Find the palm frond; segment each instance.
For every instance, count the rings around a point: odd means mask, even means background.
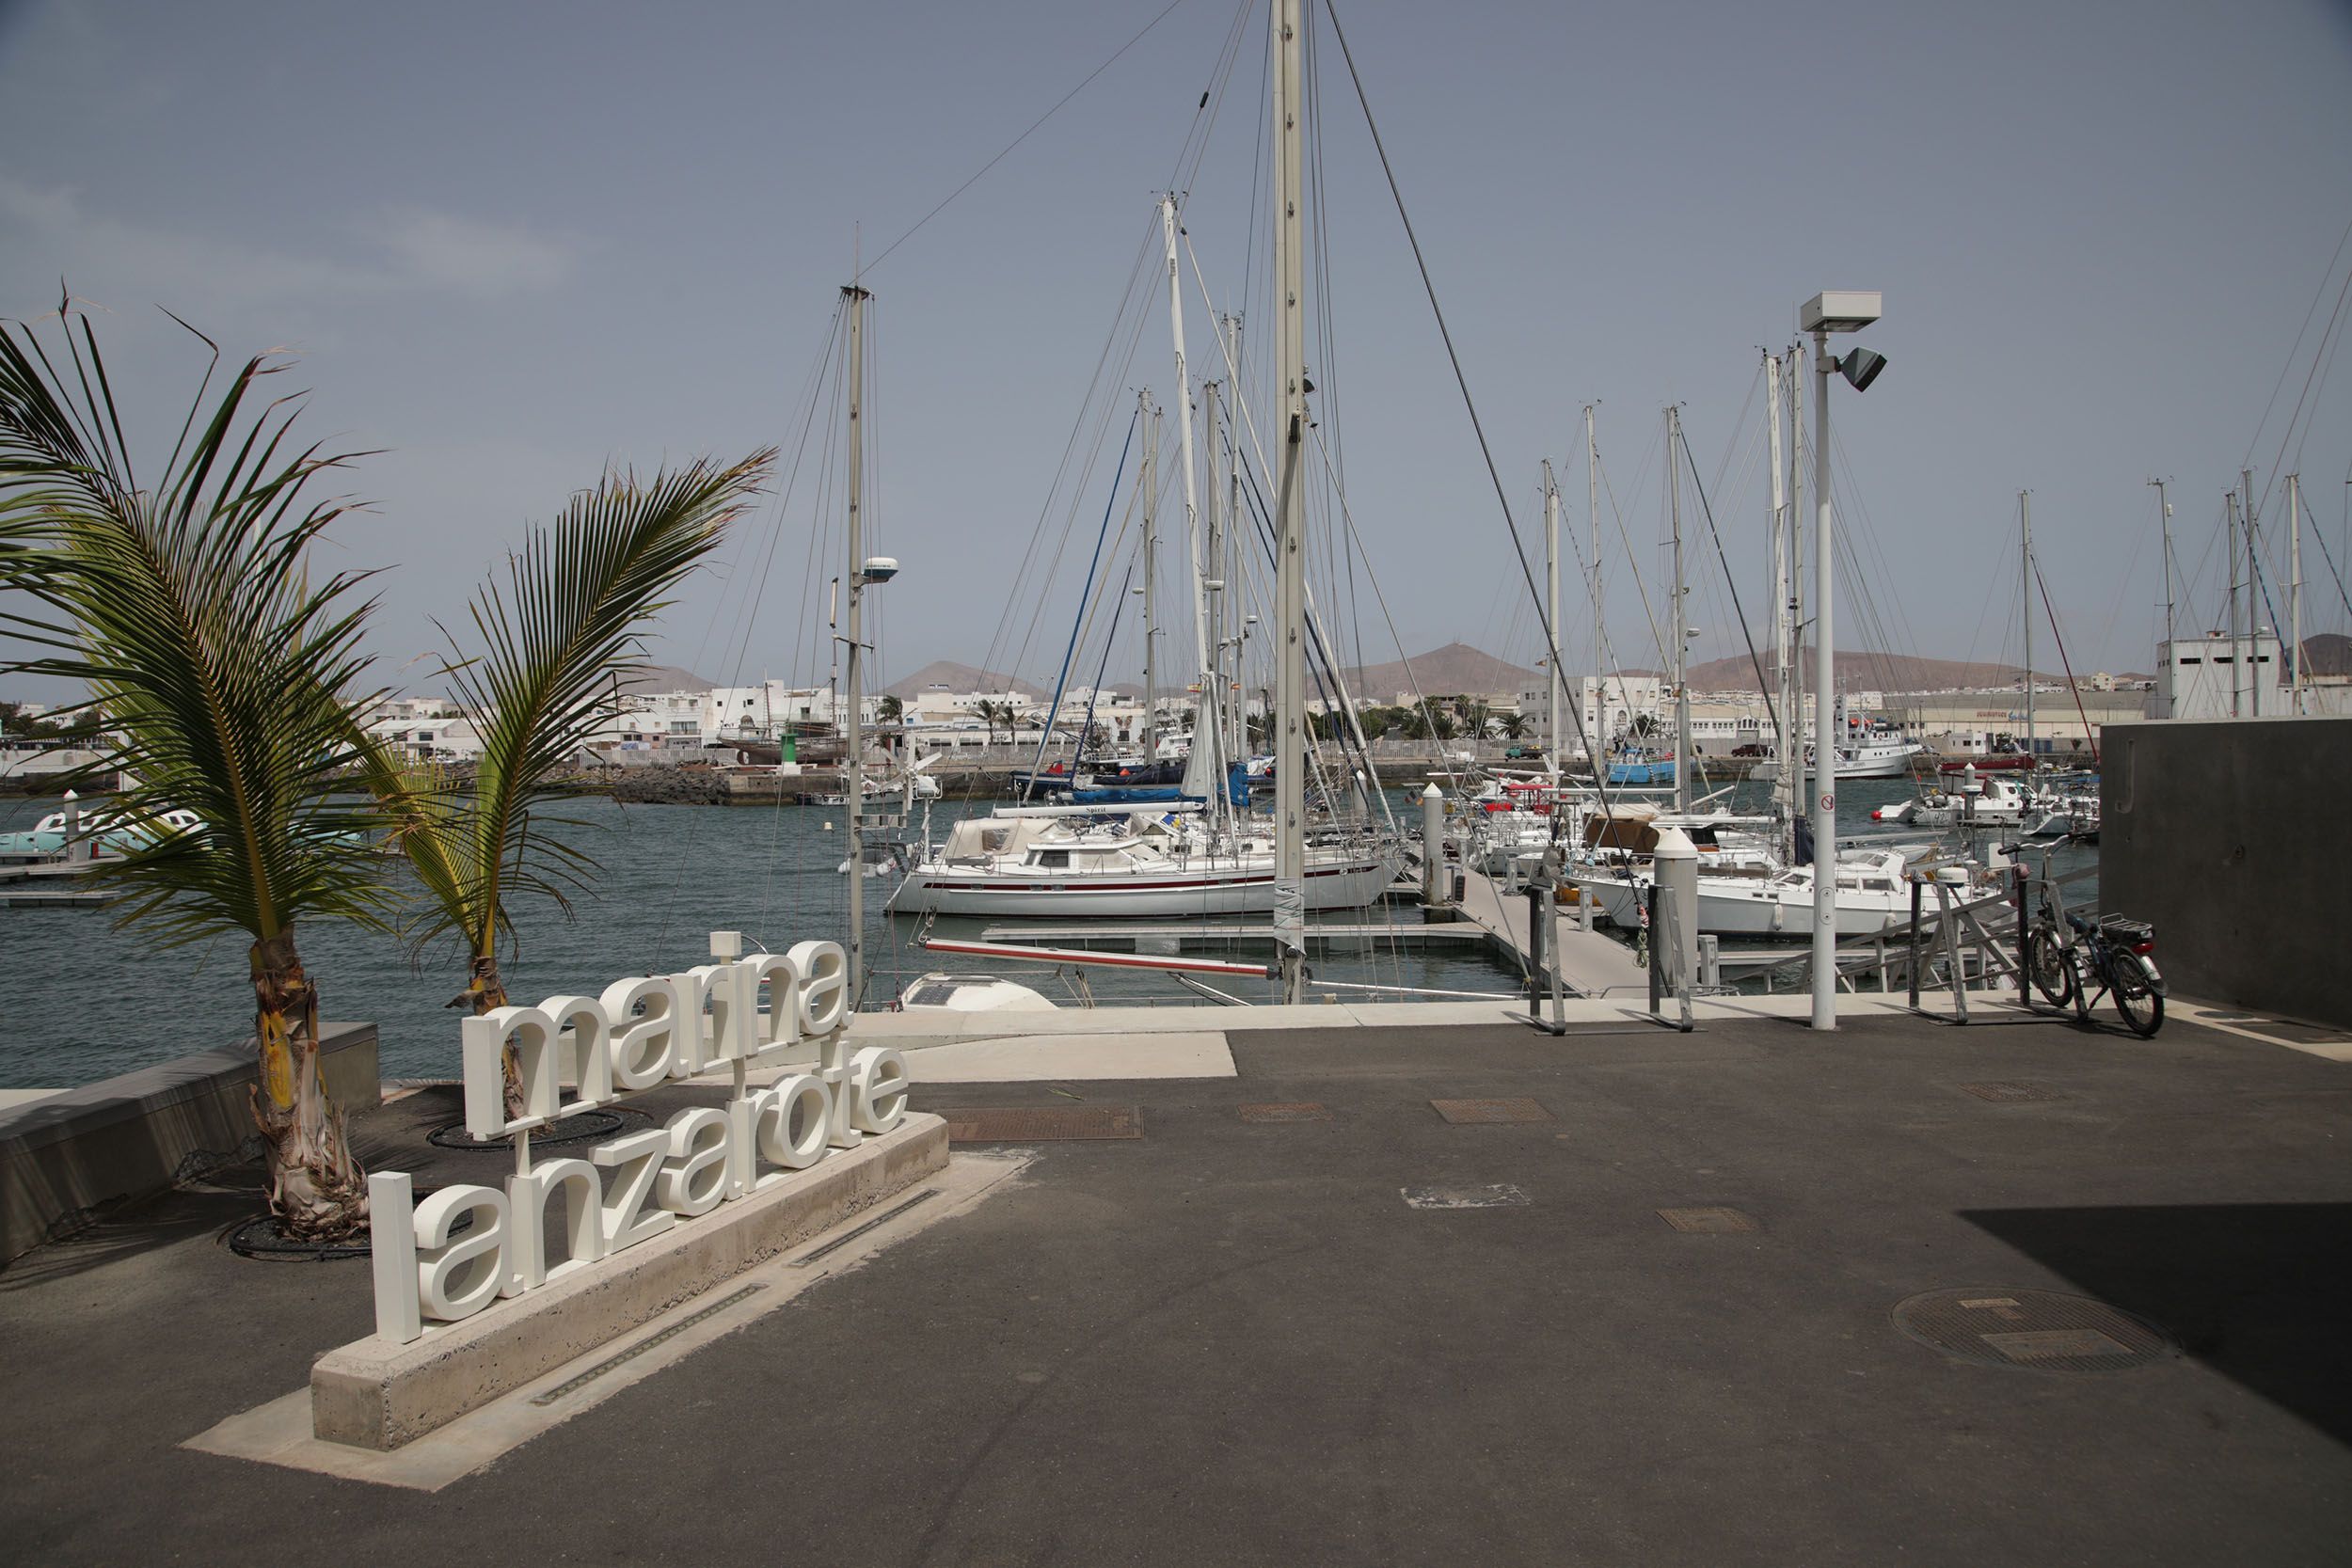
[[[9,616],[14,631],[42,652],[12,667],[83,683],[90,707],[128,739],[98,767],[126,771],[123,808],[135,817],[185,807],[204,830],[167,837],[101,874],[123,889],[122,918],[153,926],[169,942],[234,928],[264,941],[300,916],[331,915],[380,923],[386,889],[369,843],[380,818],[364,796],[337,792],[335,775],[373,693],[352,694],[370,663],[358,641],[372,602],[359,594],[364,574],[340,573],[316,585],[309,575],[310,547],[345,509],[341,500],[310,499],[316,480],[350,457],[290,440],[299,398],[260,403],[256,388],[283,365],[255,356],[215,389],[216,349],[168,463],[151,488],[138,483],[103,356],[87,319],[69,307],[61,312],[65,351],[55,359],[24,324],[0,323],[0,515],[28,530],[8,580],[28,591],[36,609]]]
[[[613,680],[643,666],[638,631],[711,549],[758,489],[774,451],[767,448],[734,465],[701,460],[641,484],[628,473],[609,474],[596,489],[576,496],[551,528],[533,529],[500,579],[487,583],[469,607],[478,652],[463,655],[454,637],[443,670],[460,705],[475,716],[483,746],[472,793],[461,808],[410,812],[400,831],[435,910],[414,937],[421,943],[454,931],[475,956],[492,957],[516,894],[549,897],[568,911],[570,895],[584,889],[595,864],[556,832],[578,822],[544,812],[582,748],[596,733]]]

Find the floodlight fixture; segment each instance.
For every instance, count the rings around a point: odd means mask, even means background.
[[[1857,347],[1851,350],[1837,360],[1837,369],[1856,391],[1866,391],[1884,368],[1886,361],[1883,356],[1868,348]]]
[[[1851,333],[1876,323],[1882,316],[1883,294],[1878,291],[1823,291],[1805,302],[1800,309],[1799,327],[1804,332]]]

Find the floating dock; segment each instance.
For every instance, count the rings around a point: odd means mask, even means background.
[[[987,927],[981,935],[984,942],[1155,953],[1169,953],[1260,944],[1271,947],[1275,939],[1271,925],[1239,924],[1190,926],[1168,924],[1121,926],[1091,924],[1068,926],[999,926]],[[1360,950],[1385,946],[1403,950],[1489,942],[1487,928],[1469,920],[1377,924],[1309,924],[1305,929],[1310,949],[1333,947]]]
[[[1556,954],[1557,972],[1572,994],[1589,997],[1638,992],[1646,995],[1649,973],[1629,945],[1598,932],[1583,929],[1553,905],[1549,952]],[[1472,868],[1455,870],[1464,885],[1459,911],[1464,920],[1478,927],[1506,961],[1525,974],[1535,967],[1531,948],[1531,904],[1524,891],[1508,891],[1493,879]]]

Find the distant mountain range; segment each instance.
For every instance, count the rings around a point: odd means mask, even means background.
[[[1542,672],[1514,664],[1457,641],[1411,658],[1348,671],[1345,674],[1352,693],[1379,702],[1391,702],[1398,692],[1417,689],[1427,697],[1458,693],[1496,694],[1541,685]],[[1851,688],[1892,691],[1931,691],[2014,686],[2023,679],[2023,667],[2005,663],[1949,660],[1867,651],[1840,651],[1834,661],[1837,678]],[[1690,685],[1700,690],[1760,689],[1755,662],[1743,656],[1697,663],[1689,670]],[[2333,635],[2307,640],[2313,672],[2327,673],[2330,660],[2352,661],[2352,641]],[[2137,672],[2117,673],[2118,681],[2153,678]],[[1658,670],[1634,668],[1623,672],[1629,675],[1659,675]],[[2058,673],[2051,667],[2037,672],[2045,681]],[[1809,686],[1813,662],[1804,664],[1804,679]],[[1586,673],[1571,669],[1572,680]]]
[[[1541,679],[1539,673],[1511,663],[1457,641],[1417,657],[1343,672],[1350,694],[1383,704],[1392,702],[1399,692],[1417,691],[1424,697],[1514,692]]]
[[[625,690],[658,693],[710,691],[716,684],[683,668],[662,665],[647,665],[619,683]]]
[[[884,693],[904,700],[913,698],[928,688],[937,686],[956,693],[1014,693],[1032,700],[1046,697],[1048,693],[1026,681],[950,660],[935,660],[911,674],[882,689]]]
[[[1996,689],[2020,684],[2025,673],[2021,665],[1941,659],[1876,652],[1840,650],[1834,658],[1834,673],[1841,684],[1858,689],[1907,692]],[[1756,663],[1743,656],[1693,665],[1688,673],[1692,688],[1702,690],[1760,690]],[[2063,677],[2055,661],[2036,670],[2041,681]],[[1802,662],[1802,683],[1810,687],[1815,664],[1809,657]],[[2140,673],[2116,673],[2117,680],[2144,680],[2153,678]],[[2088,677],[2093,671],[2080,668],[2076,676]]]

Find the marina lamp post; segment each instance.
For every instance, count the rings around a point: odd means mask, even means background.
[[[1836,358],[1828,352],[1830,335],[1853,333],[1880,320],[1883,295],[1875,291],[1825,291],[1801,306],[1799,328],[1813,335],[1815,377],[1814,427],[1817,513],[1815,582],[1815,792],[1811,803],[1815,857],[1811,1026],[1821,1031],[1836,1028],[1836,736],[1831,728],[1836,701],[1833,618],[1834,564],[1831,495],[1829,389],[1831,372],[1838,372],[1857,391],[1866,390],[1884,367],[1884,356],[1860,346]]]

